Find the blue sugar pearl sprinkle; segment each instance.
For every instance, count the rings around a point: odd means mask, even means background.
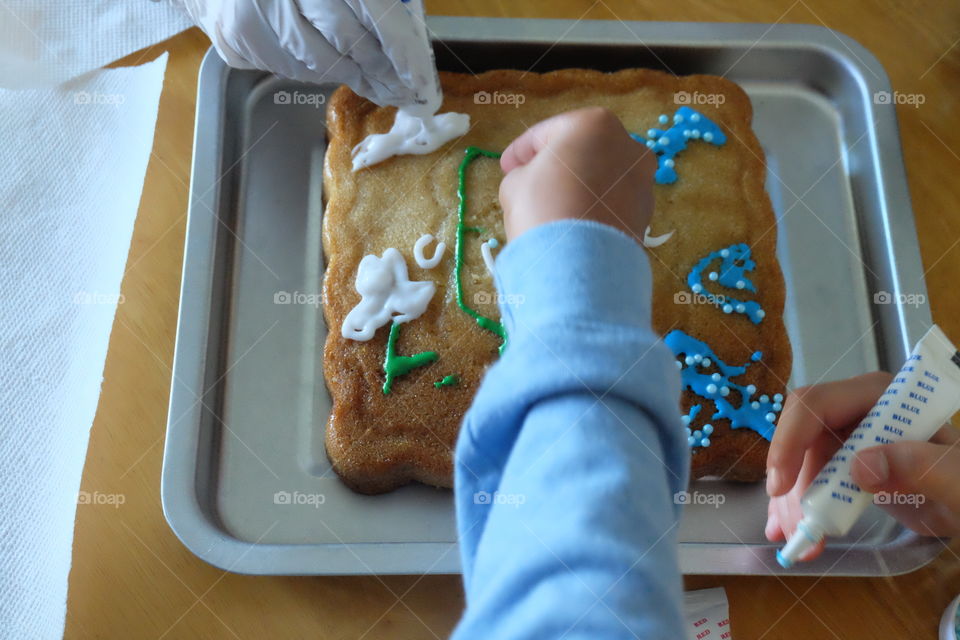
[[[707,424],[703,426],[702,430],[704,434],[708,436],[712,434],[714,429],[712,425],[713,424]]]
[[[723,386],[725,387],[721,387],[720,392],[721,396],[725,397],[729,395],[730,391],[729,387]]]
[[[675,362],[678,369],[682,369],[683,366],[683,362],[682,364],[679,360]]]
[[[656,129],[649,129],[647,133],[647,137],[650,138],[654,139],[658,137],[659,133],[660,132]]]
[[[678,113],[674,115],[673,122],[676,124],[681,124],[684,120],[683,116]]]
[[[655,145],[655,143],[653,140],[649,140],[646,142],[646,146],[651,149],[653,149]]]
[[[715,272],[709,272],[708,276],[709,280],[713,281],[717,281],[719,277],[718,273],[714,271]]]
[[[736,283],[736,288],[739,289],[744,289],[746,285],[745,281],[739,279]]]
[[[760,403],[756,401],[753,401],[751,404],[751,408],[755,410],[761,409],[760,408]]]
[[[696,442],[693,436],[691,435],[692,436],[688,436],[687,442],[690,447],[694,447],[696,443]]]
[[[693,432],[693,438],[696,440],[700,440],[703,436],[702,432],[699,430]]]
[[[695,362],[694,358],[691,356],[686,356],[684,360],[685,364],[689,366],[692,366]]]
[[[694,357],[694,361],[698,363],[699,363],[702,361],[703,357],[701,354],[695,354]]]
[[[701,447],[706,447],[710,446],[710,439],[705,437],[703,438],[702,438],[700,443]]]
[[[663,161],[663,165],[668,168],[674,168],[676,162],[672,159],[668,158]]]
[[[700,114],[696,113],[693,113],[690,117],[690,121],[693,122],[699,122],[701,118]]]
[[[722,249],[720,252],[720,256],[723,258],[725,258],[729,257],[729,250],[727,249]]]
[[[759,399],[761,403],[768,403],[769,401],[769,397],[766,395],[761,395]]]
[[[773,396],[774,402],[780,403],[782,402],[784,398],[782,394],[777,393]]]
[[[666,136],[661,136],[657,142],[662,146],[668,146],[670,143],[670,138]]]
[[[757,389],[755,385],[751,384],[748,384],[746,388],[748,394],[752,396],[755,393]]]
[[[699,294],[703,289],[702,285],[698,284],[694,284],[692,287],[692,291],[697,294]]]
[[[732,313],[733,309],[732,305],[728,304],[725,304],[722,309],[724,313],[728,314]]]
[[[772,407],[774,411],[781,411],[782,409],[782,404],[778,402],[776,403],[774,403]]]
[[[709,367],[712,363],[710,359],[708,358],[704,358],[702,362],[702,366],[707,367]]]
[[[488,242],[488,246],[491,248],[498,248],[499,244],[498,240],[495,238],[491,238]]]
[[[736,311],[739,313],[744,313],[745,311],[745,305],[741,303],[736,305]]]
[[[706,390],[708,394],[714,394],[717,392],[718,388],[716,384],[711,383],[706,386]]]
[[[684,425],[685,425],[689,424],[691,420],[691,416],[689,415],[684,415],[680,418]]]
[[[658,119],[659,123],[662,124],[666,124],[670,121],[669,120],[668,116],[665,114],[661,114]]]
[[[711,379],[715,382],[719,382],[722,378],[721,374],[719,373],[716,373],[712,374]]]
[[[771,412],[765,415],[765,419],[769,422],[774,422],[776,418],[776,417],[775,413]]]
[[[714,136],[711,132],[705,132],[703,135],[703,140],[707,142],[711,142],[712,141]]]

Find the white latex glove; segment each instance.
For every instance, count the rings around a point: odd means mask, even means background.
[[[226,63],[235,68],[264,70],[292,79],[314,83],[346,83],[357,93],[381,105],[427,105],[435,111],[439,104],[432,53],[422,42],[426,39],[421,0],[406,2],[399,0],[180,0],[191,17],[207,34]]]

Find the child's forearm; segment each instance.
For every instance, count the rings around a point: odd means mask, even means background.
[[[650,329],[650,268],[642,249],[625,235],[597,223],[566,221],[535,228],[507,246],[497,264],[499,290],[505,297],[504,320],[510,340],[507,350],[485,379],[465,422],[456,451],[456,503],[468,606],[457,637],[559,637],[572,628],[569,637],[681,637],[680,582],[675,549],[679,510],[671,496],[686,487],[689,455],[678,417],[679,380],[671,353]]]

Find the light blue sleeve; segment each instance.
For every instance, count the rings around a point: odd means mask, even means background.
[[[496,261],[497,285],[509,343],[503,357],[490,368],[464,421],[456,449],[455,499],[467,608],[453,637],[459,639],[566,638],[613,638],[676,639],[684,637],[681,613],[682,583],[677,560],[677,529],[680,511],[672,496],[686,488],[690,456],[678,412],[680,384],[674,357],[650,327],[651,274],[646,254],[636,242],[611,227],[587,221],[563,221],[539,227],[508,244]]]

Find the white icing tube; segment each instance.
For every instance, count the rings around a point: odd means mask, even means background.
[[[427,259],[424,254],[424,247],[434,240],[433,234],[423,234],[415,243],[413,251],[415,260],[419,267],[426,269],[431,269],[437,266],[441,260],[446,248],[445,242],[438,242],[432,258]]]
[[[425,26],[423,0],[411,0],[404,4],[404,9],[410,11],[413,18],[414,29],[410,31],[393,30],[389,21],[379,26],[390,34],[382,39],[392,44],[386,54],[399,63],[397,67],[402,70],[405,83],[414,88],[415,94],[412,104],[399,106],[394,123],[387,133],[370,135],[352,150],[352,171],[377,164],[395,155],[431,153],[450,140],[464,135],[470,128],[470,115],[459,113],[447,113],[435,115],[442,103],[442,94],[432,49]]]
[[[650,233],[650,228],[648,225],[644,232],[643,244],[645,247],[654,248],[666,243],[673,235],[675,231],[671,231],[665,234],[658,236],[652,236]]]
[[[805,494],[801,504],[804,516],[797,529],[783,548],[777,552],[777,561],[787,569],[807,551],[818,544],[826,536],[841,536],[846,534],[871,502],[872,494],[861,489],[851,478],[851,465],[857,452],[868,447],[908,440],[925,441],[932,437],[960,406],[960,354],[940,329],[934,324],[917,344],[908,359],[877,403],[815,479]]]
[[[357,292],[361,294],[361,300],[346,316],[341,331],[343,338],[366,341],[372,338],[376,330],[390,321],[405,323],[418,317],[424,313],[435,291],[435,283],[427,281],[410,281],[404,258],[397,249],[387,248],[381,257],[367,255],[360,262],[355,284]]]

